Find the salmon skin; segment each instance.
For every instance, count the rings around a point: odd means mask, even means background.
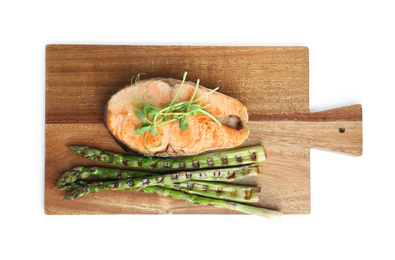
[[[179,120],[158,127],[158,135],[153,135],[148,131],[146,135],[137,135],[135,131],[144,123],[138,117],[135,112],[142,104],[135,99],[142,100],[153,106],[160,109],[171,103],[178,92],[175,103],[189,101],[194,93],[196,83],[186,81],[183,85],[181,80],[166,78],[152,78],[143,80],[135,84],[126,86],[115,92],[104,107],[104,124],[117,143],[127,152],[135,152],[146,155],[163,157],[174,156],[186,156],[195,155],[210,150],[232,148],[242,144],[248,137],[250,130],[243,124],[248,121],[248,115],[246,107],[236,99],[217,92],[213,92],[195,103],[202,106],[210,104],[205,110],[220,121],[222,125],[217,124],[208,115],[200,114],[186,118],[190,129],[186,130],[180,129]],[[207,94],[211,90],[199,85],[194,100]]]

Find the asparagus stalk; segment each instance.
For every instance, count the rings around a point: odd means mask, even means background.
[[[66,195],[65,200],[70,200],[82,197],[92,192],[95,193],[102,190],[138,190],[147,186],[161,186],[183,191],[189,193],[202,195],[207,197],[220,198],[234,201],[255,203],[259,201],[259,196],[260,188],[252,186],[247,186],[214,182],[202,182],[191,180],[187,182],[179,182],[175,174],[161,175],[132,179],[127,179],[114,181],[87,183],[74,183],[63,188],[70,189],[70,193]]]
[[[215,207],[232,209],[238,211],[249,214],[265,217],[271,219],[277,220],[281,220],[282,216],[282,212],[267,209],[244,204],[217,199],[209,198],[191,194],[187,194],[181,191],[174,190],[161,187],[153,186],[148,186],[141,189],[145,192],[152,193],[156,193],[163,196],[169,196],[176,199],[184,200],[191,203],[195,203],[205,205],[211,205]]]
[[[172,185],[156,185],[158,186],[162,186],[166,188],[174,189],[183,191],[187,193],[192,194],[199,195],[212,198],[220,198],[232,201],[241,202],[255,203],[259,202],[259,198],[260,188],[252,186],[245,186],[234,184],[229,184],[213,182],[189,181],[190,182],[175,183]]]
[[[151,174],[153,175],[132,179],[137,184],[132,187],[140,188],[147,185],[171,185],[194,180],[215,181],[223,181],[227,182],[235,180],[240,180],[256,176],[259,172],[259,168],[257,164],[247,165],[227,168],[215,169],[207,169],[202,171],[180,172],[169,174]],[[57,185],[63,190],[70,190],[81,186],[81,184],[88,184],[90,183],[80,181],[75,185],[70,185],[78,180],[89,177],[89,174],[99,172],[101,177],[110,178],[114,177],[114,170],[118,173],[118,169],[110,169],[99,167],[92,167],[97,171],[92,171],[84,172],[79,175],[80,179],[74,179],[69,181],[69,178],[63,178],[63,174],[58,181],[63,186]],[[128,176],[132,173],[143,175],[149,173],[124,170],[120,170]],[[132,177],[125,180],[130,182]],[[65,183],[64,179],[68,180],[68,184]],[[106,176],[106,172],[111,174],[107,175]],[[113,181],[106,184],[114,183]],[[84,167],[76,167],[80,169]],[[65,172],[66,176],[69,172]],[[136,176],[129,176],[134,177]],[[126,179],[119,179],[124,180]]]
[[[154,170],[181,170],[213,168],[235,166],[261,162],[265,160],[266,158],[265,152],[263,146],[257,146],[238,149],[227,151],[217,152],[189,157],[171,158],[173,157],[165,158],[151,157],[153,158],[139,156],[119,154],[110,152],[103,151],[85,146],[69,146],[69,149],[75,154],[82,157],[115,165],[124,165],[135,168]]]
[[[192,180],[219,181],[226,181],[224,182],[239,180],[255,176],[260,172],[257,164],[252,164],[250,165],[246,165],[226,168],[214,169],[207,169],[202,171],[180,172],[175,173],[170,176],[163,176],[165,182],[171,184],[174,178],[181,182],[183,181]],[[58,180],[56,186],[61,189],[65,189],[66,186],[78,180],[85,179],[92,176],[110,179],[123,179],[141,177],[152,175],[157,175],[147,172],[126,170],[100,167],[76,167],[69,171],[64,173]]]
[[[64,173],[58,180],[55,187],[61,188],[66,186],[78,180],[85,179],[92,176],[97,177],[112,179],[121,179],[141,177],[152,175],[152,173],[147,172],[119,169],[100,167],[86,167],[80,166],[76,167],[69,171]]]
[[[208,169],[197,171],[189,171],[177,172],[177,173],[170,175],[177,178],[180,182],[191,180],[201,180],[213,182],[214,181],[218,181],[227,182],[240,180],[252,177],[258,175],[259,171],[258,164],[251,164],[247,165],[225,168],[212,169]]]

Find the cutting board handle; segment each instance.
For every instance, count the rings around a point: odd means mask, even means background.
[[[313,113],[310,114],[310,120],[315,123],[311,125],[312,131],[309,131],[311,134],[310,144],[312,148],[316,148],[321,149],[359,156],[362,155],[362,106],[359,104]]]

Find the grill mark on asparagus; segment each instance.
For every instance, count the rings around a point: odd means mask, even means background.
[[[237,194],[237,189],[233,189],[231,192],[231,196],[236,196]]]
[[[116,172],[115,175],[116,178],[122,178],[122,172]]]
[[[200,178],[206,178],[206,173],[204,172],[200,172]]]
[[[115,182],[110,184],[109,183],[108,188],[114,190],[112,189],[117,189],[119,187],[119,183]]]
[[[227,177],[228,179],[236,177],[235,176],[235,171],[231,170],[229,170],[228,173]]]
[[[235,157],[237,162],[242,163],[243,162],[242,158],[240,154],[236,154]]]
[[[141,167],[142,166],[142,162],[141,161],[137,161],[136,163],[136,167]]]
[[[169,163],[171,162],[165,162],[164,165],[165,170],[166,169],[170,169],[171,164]]]
[[[179,165],[179,169],[184,169],[185,167],[185,162],[180,162]]]
[[[250,156],[251,160],[252,160],[256,161],[257,157],[255,152],[250,152]]]
[[[199,160],[195,160],[191,163],[193,164],[193,168],[197,169],[200,168],[200,164]]]
[[[157,164],[156,162],[152,162],[150,165],[151,170],[152,169],[156,168]]]
[[[216,191],[217,193],[221,193],[222,192],[222,188],[221,187],[217,187]]]
[[[208,166],[212,167],[214,164],[213,159],[212,158],[208,158],[207,161]]]
[[[222,165],[228,165],[228,161],[227,156],[223,155],[222,157],[221,155]]]
[[[129,187],[133,187],[134,185],[134,181],[130,180],[128,181],[127,182],[127,186]]]
[[[149,179],[147,178],[143,178],[141,181],[143,185],[145,185],[149,184]]]
[[[174,180],[178,179],[178,175],[179,174],[175,173],[171,175],[171,178]]]
[[[158,183],[162,183],[164,178],[161,176],[160,176],[156,178],[156,182]]]
[[[186,177],[188,178],[192,178],[193,173],[191,172],[186,172]]]
[[[194,183],[192,182],[188,182],[187,187],[189,190],[192,190],[194,186]]]
[[[128,161],[124,159],[121,161],[123,165],[128,165]]]
[[[202,185],[202,189],[203,191],[207,191],[208,187],[207,185]]]
[[[221,174],[220,171],[215,171],[214,173],[214,177],[219,178]]]
[[[251,199],[251,189],[247,189],[249,190],[245,190],[244,193],[244,199],[249,200]]]

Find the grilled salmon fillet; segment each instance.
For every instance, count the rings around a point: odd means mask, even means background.
[[[208,115],[198,114],[187,118],[189,130],[181,130],[179,126],[179,120],[164,125],[158,128],[159,135],[152,136],[149,130],[144,144],[144,135],[137,135],[135,132],[143,123],[134,112],[141,104],[132,98],[132,93],[137,99],[142,100],[144,94],[144,101],[160,109],[171,103],[183,81],[169,78],[154,78],[139,81],[136,85],[123,87],[111,97],[104,108],[104,123],[110,133],[121,147],[128,152],[135,152],[157,156],[184,156],[195,155],[209,150],[231,148],[242,144],[248,136],[249,130],[243,124],[248,121],[247,109],[238,100],[220,93],[214,92],[195,103],[202,106],[210,104],[205,110],[218,119],[223,125],[216,124]],[[196,87],[196,83],[185,81],[175,101],[176,103],[190,100]],[[206,94],[211,90],[199,85],[194,100]]]

